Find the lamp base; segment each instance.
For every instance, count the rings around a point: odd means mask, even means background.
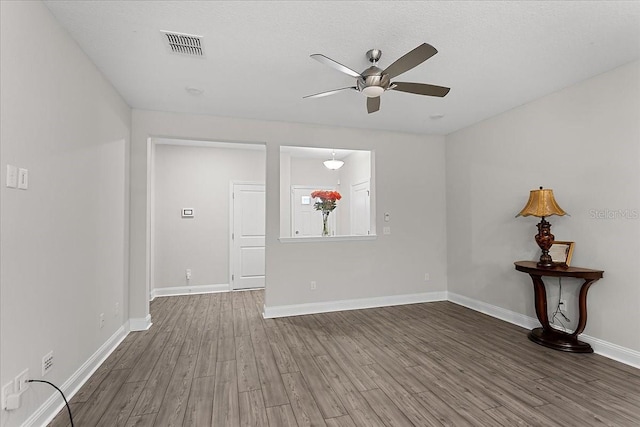
[[[539,262],[536,264],[540,268],[550,268],[554,266],[552,258],[549,254],[549,250],[553,244],[555,236],[551,232],[551,224],[542,217],[541,222],[537,225],[538,233],[535,237],[536,242],[542,251]]]

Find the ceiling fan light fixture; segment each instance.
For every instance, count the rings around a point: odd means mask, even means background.
[[[325,161],[323,163],[325,167],[331,170],[337,170],[339,169],[344,165],[344,161],[335,159],[335,152],[332,152],[332,158]]]
[[[384,88],[383,88],[379,86],[368,86],[362,89],[362,93],[366,96],[372,98],[379,97],[384,92]]]

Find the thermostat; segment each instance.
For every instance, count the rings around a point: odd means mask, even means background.
[[[194,209],[192,208],[183,208],[182,211],[182,218],[193,218],[194,216]]]

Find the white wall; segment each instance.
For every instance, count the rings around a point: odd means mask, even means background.
[[[513,261],[538,259],[539,250],[533,238],[539,218],[513,218],[527,201],[529,190],[542,186],[553,189],[557,201],[571,216],[549,218],[556,240],[576,241],[572,265],[605,270],[605,277],[590,288],[588,299],[588,321],[584,334],[640,352],[640,310],[640,208],[640,62],[634,62],[447,136],[446,141],[448,260],[448,291],[535,318],[531,278],[514,270]],[[630,217],[598,219],[593,211],[629,211]],[[563,290],[569,293],[568,300],[572,301],[579,285],[577,281],[563,280]],[[569,314],[572,329],[577,322],[576,308],[572,307]]]
[[[229,240],[230,208],[229,203],[231,182],[264,182],[265,172],[265,150],[231,149],[157,144],[155,154],[155,232],[154,236],[155,254],[154,270],[155,288],[229,284]],[[195,218],[181,218],[181,208],[194,208]],[[192,273],[192,279],[187,283],[185,271],[188,267]]]
[[[446,239],[444,165],[444,137],[418,135],[284,123],[165,113],[134,110],[131,152],[132,201],[131,206],[131,297],[133,317],[147,316],[145,286],[149,278],[146,271],[147,177],[147,139],[150,135],[235,142],[265,142],[267,150],[266,184],[267,200],[266,272],[267,276],[266,305],[272,307],[315,302],[388,296],[446,290]],[[391,235],[379,237],[373,241],[282,243],[278,240],[280,225],[280,145],[323,146],[327,140],[334,141],[336,146],[348,149],[376,150],[377,216],[381,221],[383,211],[392,213]],[[312,292],[308,286],[311,280],[317,280],[318,289]],[[428,271],[431,280],[425,283],[424,276]]]
[[[125,323],[127,306],[127,271],[128,149],[130,129],[130,109],[75,43],[59,25],[41,2],[2,2],[0,6],[0,99],[1,232],[0,314],[1,360],[0,384],[5,385],[24,369],[29,368],[31,378],[41,378],[41,358],[52,349],[55,365],[45,379],[62,386]],[[58,393],[48,386],[33,384],[22,397],[22,408],[13,412],[1,411],[1,426],[20,426],[48,397]],[[27,191],[5,187],[7,163],[29,169],[29,187]],[[105,327],[99,328],[99,313],[105,313]]]

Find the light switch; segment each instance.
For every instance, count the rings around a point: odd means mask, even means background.
[[[18,176],[18,172],[17,167],[16,167],[12,165],[7,165],[7,167],[6,186],[10,188],[17,188]]]
[[[390,220],[390,213],[386,212],[388,213],[384,213],[384,220],[385,222],[389,222]]]
[[[20,189],[27,190],[28,188],[28,169],[20,168],[18,170],[18,188]]]

